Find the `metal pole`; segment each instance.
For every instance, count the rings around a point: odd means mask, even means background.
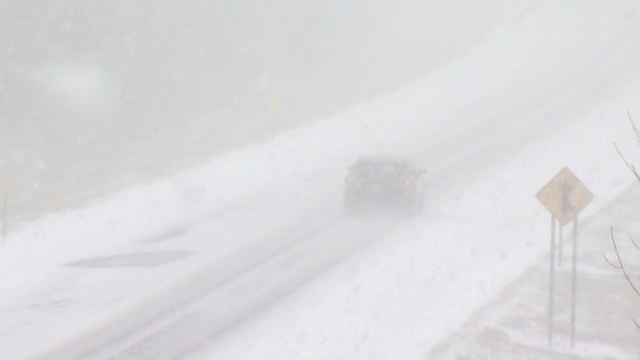
[[[563,257],[563,225],[559,223],[558,224],[558,228],[559,226],[558,233],[559,231],[558,238],[558,263],[559,267],[562,267]]]
[[[571,348],[575,347],[576,318],[577,294],[577,249],[578,219],[577,214],[573,222],[573,240],[572,263],[572,299],[571,322]]]
[[[548,345],[552,347],[553,341],[553,327],[554,305],[554,275],[555,253],[555,230],[556,220],[553,214],[551,217],[551,225],[550,248],[550,280],[549,303],[548,336]]]

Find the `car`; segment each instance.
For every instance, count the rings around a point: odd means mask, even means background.
[[[424,169],[417,167],[408,159],[392,157],[369,156],[360,158],[348,168],[348,173],[345,180],[344,197],[345,209],[349,212],[357,212],[376,207],[385,209],[402,211],[406,213],[416,214],[422,210],[425,193]]]

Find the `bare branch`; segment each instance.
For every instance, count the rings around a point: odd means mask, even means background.
[[[632,243],[636,248],[636,249],[640,250],[640,246],[636,243],[632,236],[629,233],[629,237]]]
[[[613,231],[613,227],[611,225],[610,230],[610,234],[618,260],[621,269],[625,277],[625,278],[637,295],[640,296],[640,291],[631,280],[625,268],[623,263],[616,243],[615,238]]]
[[[622,159],[628,168],[634,175],[639,182],[640,180],[640,175],[632,164],[630,164],[622,154],[617,146],[618,145],[614,143],[614,146],[619,155]]]
[[[613,264],[606,256],[603,252],[602,255],[606,262],[610,264],[613,267],[617,269],[621,269],[622,268],[618,265]]]
[[[612,226],[610,226],[610,235],[615,251],[616,256],[618,260],[619,266],[614,265],[611,261],[609,261],[603,253],[603,256],[610,265],[616,268],[621,269],[627,282],[638,296],[640,296],[640,290],[631,280],[623,263],[616,241]],[[631,171],[638,181],[640,181],[640,175],[633,165],[627,161],[616,144],[614,142],[614,146],[618,154],[622,159],[629,170]],[[640,131],[634,122],[629,110],[626,111],[636,139],[636,143],[640,146]],[[637,250],[640,250],[640,246],[635,241],[633,237],[629,233],[629,238],[631,242]],[[630,318],[636,327],[636,331],[640,331],[640,324],[632,317]],[[640,284],[640,276],[636,276],[639,284]]]
[[[630,114],[630,112],[628,109],[627,113],[635,135],[637,140],[640,141],[640,131],[636,126]]]

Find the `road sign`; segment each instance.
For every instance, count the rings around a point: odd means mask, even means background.
[[[593,198],[593,194],[587,189],[569,169],[565,167],[556,175],[536,194],[536,198],[546,207],[563,226],[566,225],[576,217],[590,202]]]

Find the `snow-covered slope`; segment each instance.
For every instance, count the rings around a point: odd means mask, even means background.
[[[21,358],[38,354],[44,359],[138,358],[219,358],[230,359],[419,358],[464,322],[470,315],[547,251],[548,216],[533,196],[562,166],[569,166],[597,197],[586,213],[594,215],[605,202],[626,187],[631,179],[610,144],[615,140],[631,152],[633,141],[626,118],[627,109],[636,110],[640,92],[637,64],[640,59],[640,10],[634,1],[565,1],[534,1],[469,56],[395,92],[308,127],[277,135],[273,140],[215,158],[200,167],[147,186],[133,188],[81,210],[51,216],[11,236],[3,247],[0,280],[3,295],[0,346],[4,358]],[[346,165],[362,153],[397,153],[414,157],[428,169],[430,187],[425,214],[413,220],[383,216],[363,219],[344,218],[341,213],[341,183]]]
[[[479,4],[462,0],[383,0],[378,2],[329,0],[303,3],[295,0],[244,3],[196,1],[146,4],[147,0],[114,0],[107,3],[7,3],[1,7],[0,41],[6,49],[2,62],[8,73],[0,92],[4,101],[0,106],[0,180],[11,182],[12,222],[32,219],[44,212],[67,209],[108,190],[114,191],[144,179],[154,179],[190,168],[223,151],[269,138],[275,131],[311,123],[321,117],[337,114],[360,102],[392,90],[467,53],[479,40],[484,39],[501,19],[517,11],[526,0],[486,0]]]

